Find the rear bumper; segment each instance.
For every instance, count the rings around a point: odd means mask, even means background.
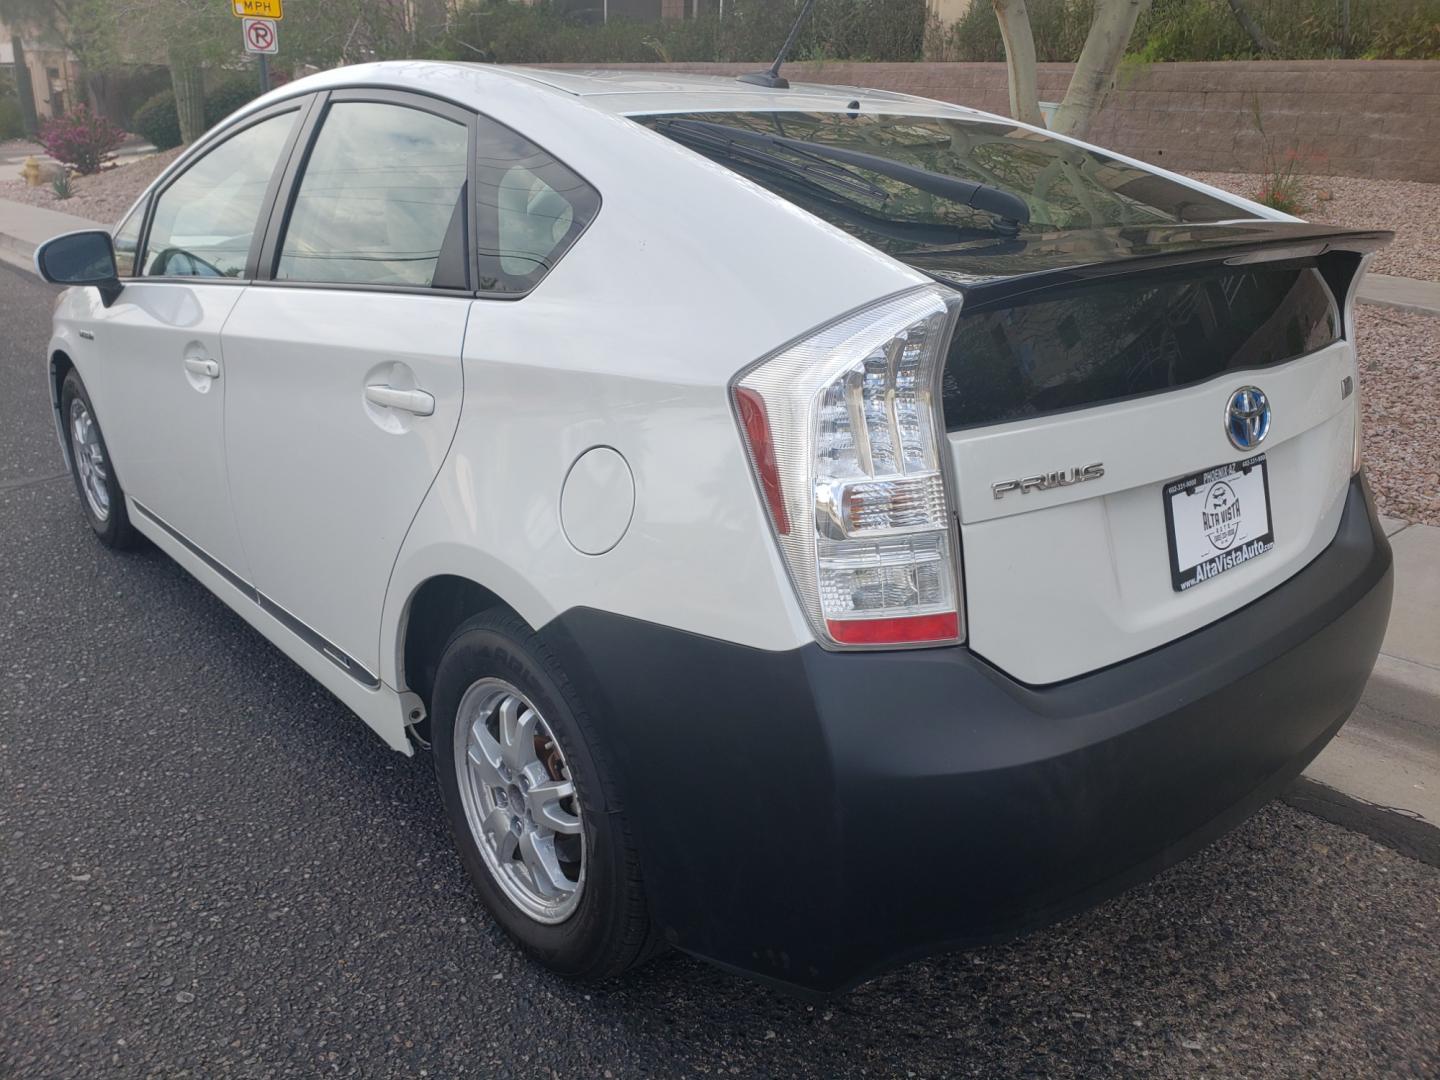
[[[1363,480],[1355,480],[1334,542],[1306,568],[1269,594],[1211,626],[1142,656],[1061,684],[1033,689],[1007,678],[964,648],[840,654],[810,646],[790,652],[764,652],[586,609],[571,610],[544,630],[588,704],[617,785],[610,798],[625,809],[638,838],[655,916],[672,944],[728,967],[809,990],[834,991],[901,960],[937,950],[1009,937],[1086,907],[1185,857],[1248,816],[1300,772],[1347,719],[1370,673],[1389,616],[1392,559]]]

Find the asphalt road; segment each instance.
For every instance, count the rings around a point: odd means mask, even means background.
[[[574,1077],[697,1076],[1435,1076],[1440,1073],[1440,873],[1340,827],[1277,803],[1197,857],[1099,909],[1013,944],[911,965],[826,1004],[789,999],[672,953],[619,984],[581,988],[541,972],[519,956],[472,897],[444,830],[429,759],[397,756],[238,618],[156,550],[115,556],[92,541],[54,443],[40,371],[52,290],[0,267],[0,1075],[17,1077],[346,1075]],[[895,868],[901,888],[924,868]],[[678,813],[725,813],[725,807],[680,807]]]

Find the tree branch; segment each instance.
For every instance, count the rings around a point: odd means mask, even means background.
[[[1140,13],[1148,6],[1149,0],[1096,0],[1094,20],[1078,61],[1067,92],[1051,126],[1054,131],[1084,139],[1114,82],[1116,73]]]
[[[1038,80],[1034,41],[1026,0],[992,0],[1001,32],[1005,50],[1011,115],[1014,119],[1043,128],[1046,124],[1038,104]]]
[[[1245,6],[1244,0],[1228,0],[1229,6],[1234,16],[1251,40],[1257,50],[1266,53],[1273,53],[1277,51],[1275,43],[1263,31]]]

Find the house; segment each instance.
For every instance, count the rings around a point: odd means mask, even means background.
[[[70,108],[85,101],[85,93],[78,62],[67,50],[21,33],[4,21],[0,21],[0,67],[13,79],[23,112],[26,107],[27,87],[36,119],[41,121],[63,115]]]

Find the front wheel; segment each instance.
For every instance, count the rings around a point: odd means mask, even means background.
[[[546,967],[569,976],[595,980],[616,975],[648,958],[657,946],[644,896],[637,855],[622,813],[614,809],[602,760],[585,736],[586,714],[571,684],[541,639],[522,620],[509,612],[490,612],[469,621],[453,635],[441,659],[432,696],[432,730],[435,767],[450,827],[463,861],[485,905],[500,924]]]
[[[60,404],[72,474],[86,518],[100,541],[110,548],[127,549],[137,545],[139,537],[129,520],[124,495],[86,388],[78,373],[72,368],[64,378],[61,389]]]

